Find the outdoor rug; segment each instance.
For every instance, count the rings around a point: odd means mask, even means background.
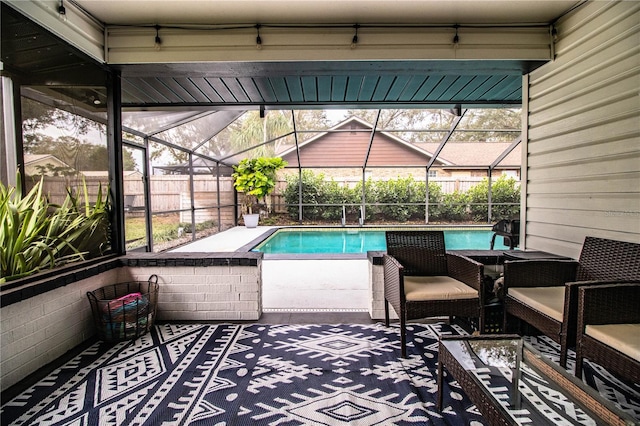
[[[344,324],[340,325],[240,325],[222,324],[158,325],[148,334],[134,341],[115,344],[97,343],[12,400],[3,402],[0,417],[2,425],[100,425],[252,425],[482,425],[483,419],[456,382],[446,377],[443,411],[439,413],[435,406],[437,393],[436,368],[439,335],[466,334],[459,325],[437,324],[412,324],[408,329],[408,358],[401,358],[398,326]],[[616,401],[634,416],[640,415],[638,384],[619,383],[605,371],[585,363],[585,378],[604,395]],[[538,350],[557,359],[557,344],[544,338],[527,338]],[[571,409],[566,414],[575,420]]]
[[[481,424],[481,415],[455,384],[447,390],[442,414],[435,409],[437,389],[436,366],[439,334],[465,334],[461,328],[444,324],[415,325],[408,335],[421,349],[412,347],[407,359],[400,358],[399,328],[378,325],[160,325],[138,340],[114,345],[96,344],[19,396],[3,405],[1,414],[2,424],[21,425],[288,425],[408,425],[412,424],[459,425]]]

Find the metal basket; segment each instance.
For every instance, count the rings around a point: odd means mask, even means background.
[[[108,342],[115,342],[135,339],[148,332],[153,325],[156,315],[158,292],[158,278],[155,274],[150,276],[148,281],[137,281],[112,284],[87,293],[99,339]]]

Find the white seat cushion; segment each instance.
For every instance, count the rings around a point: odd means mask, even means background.
[[[565,286],[554,286],[550,287],[514,287],[507,290],[508,295],[526,305],[560,322],[564,321],[563,320],[565,290]]]
[[[440,300],[446,300],[469,299],[478,297],[478,291],[471,287],[453,278],[446,276],[405,276],[404,281],[406,300],[411,301]]]
[[[603,343],[636,360],[640,360],[640,324],[608,324],[604,325],[587,325],[585,328],[585,334]]]

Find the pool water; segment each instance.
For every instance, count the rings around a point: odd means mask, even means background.
[[[280,229],[252,250],[272,254],[306,254],[329,253],[335,254],[362,253],[369,251],[386,251],[385,230],[352,230],[348,229],[314,230]],[[462,230],[444,230],[445,236],[445,245],[448,250],[489,250],[493,232],[485,229],[466,229]],[[494,250],[503,250],[509,247],[504,245],[502,237],[497,237],[494,246]]]

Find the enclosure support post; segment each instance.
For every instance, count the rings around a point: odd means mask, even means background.
[[[22,127],[17,118],[16,108],[19,108],[20,104],[19,91],[14,90],[14,81],[8,77],[2,76],[0,79],[0,114],[1,112],[0,128],[2,132],[0,135],[0,161],[2,161],[2,167],[0,167],[0,181],[8,185],[16,185],[17,171],[17,165],[25,162],[22,160],[18,160],[17,143],[18,134]],[[24,168],[22,165],[21,176],[24,176]],[[15,96],[18,96],[18,102],[15,101]]]
[[[487,203],[487,218],[488,218],[487,222],[491,224],[492,218],[492,169],[490,166],[488,169],[488,190],[487,194],[488,198]]]
[[[222,218],[221,217],[221,203],[220,176],[220,162],[216,161],[216,190],[217,208],[217,212],[218,232],[222,232],[221,222]]]
[[[107,144],[109,155],[109,170],[110,194],[113,207],[110,219],[112,225],[111,230],[111,240],[112,250],[117,254],[125,254],[126,248],[124,226],[124,203],[122,145],[121,88],[121,76],[119,71],[114,71],[108,75],[107,88]]]
[[[377,113],[376,118],[374,124],[372,128],[368,147],[366,155],[363,163],[362,170],[362,194],[360,214],[360,226],[364,225],[365,221],[366,209],[366,169],[371,150],[381,113],[380,108]]]
[[[196,241],[196,232],[195,225],[196,227],[195,214],[195,199],[194,180],[193,175],[194,171],[193,164],[193,153],[189,152],[188,158],[189,164],[189,174],[190,196],[190,209],[191,227],[191,231],[192,241]]]
[[[298,166],[298,218],[299,224],[302,224],[303,219],[302,194],[303,185],[302,180],[302,167],[300,161],[300,154],[298,140],[298,133],[296,127],[296,123],[294,111],[291,111],[292,114],[293,132],[296,149],[296,153]]]
[[[151,213],[151,189],[150,174],[152,173],[151,162],[149,152],[149,137],[145,136],[144,139],[144,155],[143,180],[145,200],[145,206],[144,213],[146,233],[146,245],[151,253],[153,249],[152,220]]]
[[[429,224],[429,167],[427,166],[425,170],[425,183],[426,187],[425,196],[425,224]]]

